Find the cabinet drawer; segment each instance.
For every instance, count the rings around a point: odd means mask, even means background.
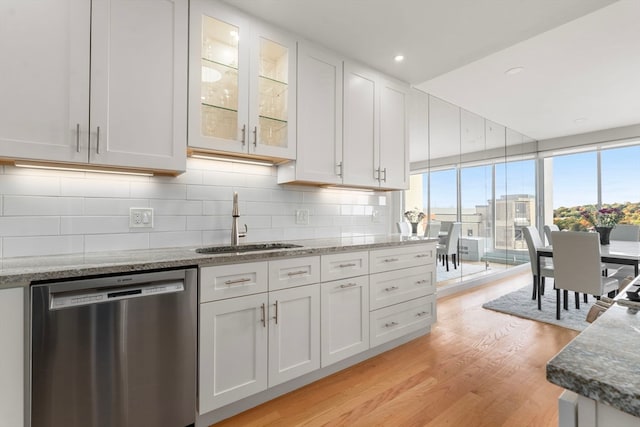
[[[370,253],[370,269],[371,273],[376,273],[419,266],[427,264],[433,264],[435,260],[436,250],[435,243],[421,245],[410,245],[406,247],[398,247],[389,249],[373,250]]]
[[[311,284],[320,282],[320,256],[314,256],[312,257],[307,257],[269,261],[269,291],[278,290],[298,286]]]
[[[387,342],[423,328],[429,327],[433,322],[435,318],[435,294],[402,303],[370,312],[370,327],[371,335],[370,339],[371,347]]]
[[[373,310],[407,301],[416,298],[435,293],[434,273],[432,267],[425,265],[423,266],[374,274],[370,276],[370,308]]]
[[[268,291],[268,265],[266,261],[260,262],[203,267],[200,270],[200,302],[213,301],[228,298],[241,296]]]
[[[368,251],[356,252],[323,255],[321,257],[321,281],[324,282],[363,275],[369,274],[369,260]]]

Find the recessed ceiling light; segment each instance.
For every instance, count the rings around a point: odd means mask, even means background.
[[[509,69],[505,71],[505,74],[510,75],[514,75],[519,73],[524,70],[524,67],[520,66],[516,67],[514,67]]]
[[[402,62],[404,59],[404,55],[399,54],[395,56],[394,59],[397,62]]]
[[[588,119],[583,117],[582,118],[578,118],[573,121],[577,124],[586,122]]]

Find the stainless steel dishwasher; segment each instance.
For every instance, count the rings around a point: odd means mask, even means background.
[[[31,427],[181,427],[194,425],[196,416],[197,286],[197,271],[195,268],[103,277],[33,285],[31,291]]]

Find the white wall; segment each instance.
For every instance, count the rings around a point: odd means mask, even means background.
[[[392,193],[337,190],[302,186],[281,186],[276,183],[276,168],[192,159],[188,159],[187,172],[177,177],[143,177],[80,172],[49,171],[2,166],[0,170],[0,256],[7,257],[204,245],[230,243],[232,193],[238,191],[240,203],[240,224],[247,224],[249,232],[245,242],[350,236],[369,234],[385,234],[391,230],[389,216],[393,198]],[[129,229],[129,207],[150,207],[154,209],[155,225],[153,229]],[[308,209],[310,213],[309,225],[295,225],[295,209]],[[378,219],[372,220],[374,210],[378,212]]]

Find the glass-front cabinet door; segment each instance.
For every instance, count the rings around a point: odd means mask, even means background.
[[[189,144],[191,148],[261,157],[295,159],[295,84],[290,84],[289,77],[295,75],[296,44],[294,40],[244,15],[232,8],[214,1],[197,0],[191,3],[190,83]]]

